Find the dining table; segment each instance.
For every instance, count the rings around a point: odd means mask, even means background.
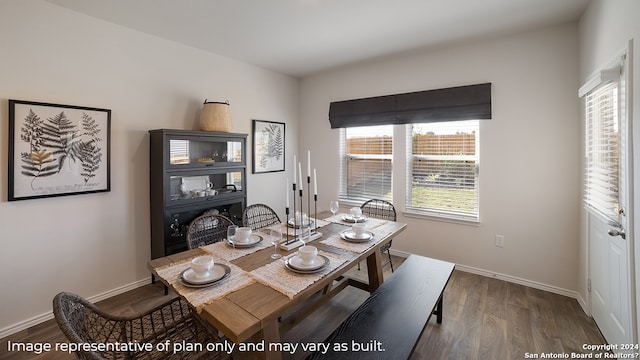
[[[320,212],[310,219],[316,230],[307,245],[315,246],[325,263],[320,270],[313,272],[299,272],[289,266],[298,249],[280,250],[281,258],[275,260],[271,256],[275,250],[269,236],[269,231],[274,228],[290,239],[302,231],[285,222],[254,231],[254,236],[258,236],[254,247],[238,247],[223,241],[160,258],[152,260],[147,264],[153,275],[184,298],[197,312],[199,316],[221,332],[240,350],[242,345],[253,344],[254,348],[252,352],[255,358],[280,359],[283,349],[280,336],[348,286],[355,286],[371,293],[383,283],[383,262],[380,248],[389,242],[406,228],[406,224],[394,221],[365,217],[365,229],[372,237],[367,241],[349,242],[344,234],[351,230],[353,222],[349,214]],[[223,265],[228,270],[224,280],[211,286],[195,287],[187,285],[181,275],[189,269],[192,258],[206,254],[214,258],[215,263]],[[346,272],[362,261],[366,261],[368,282],[347,276]]]

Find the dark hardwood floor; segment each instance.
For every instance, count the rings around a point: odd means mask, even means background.
[[[588,352],[582,349],[583,344],[605,344],[604,340],[592,319],[586,316],[575,299],[495,279],[459,271],[455,271],[445,293],[443,324],[437,324],[434,316],[427,327],[411,359],[524,359],[526,354],[554,353],[583,354]],[[368,296],[367,292],[354,288],[347,288],[284,335],[282,342],[304,343],[321,342]],[[0,360],[45,359],[70,359],[75,358],[65,353],[50,352],[38,355],[25,352],[8,352],[8,341],[16,343],[53,343],[66,341],[53,319],[0,340]],[[162,284],[150,284],[98,303],[106,311],[122,314],[139,312],[166,300]],[[283,359],[304,359],[307,354],[297,350],[294,354],[283,353]],[[349,272],[350,276],[366,278],[366,268],[365,263],[360,271],[355,268]],[[396,266],[402,262],[401,258],[393,257]],[[390,275],[390,268],[385,267],[385,277]]]

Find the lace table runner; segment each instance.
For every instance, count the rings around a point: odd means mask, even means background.
[[[215,257],[217,257],[227,261],[231,261],[269,247],[273,245],[270,240],[268,235],[267,235],[261,231],[258,234],[264,239],[254,246],[246,248],[236,247],[235,248],[227,244],[225,240],[201,247],[205,251]]]
[[[232,292],[245,287],[255,282],[255,281],[247,272],[232,264],[218,258],[214,258],[214,262],[224,264],[230,267],[230,273],[227,278],[218,283],[209,287],[201,288],[192,288],[184,286],[180,283],[179,278],[182,272],[190,267],[190,263],[191,259],[165,266],[156,270],[157,274],[166,281],[195,308],[198,313],[202,312],[203,307],[212,302],[219,299]]]
[[[286,257],[284,257],[271,263],[256,269],[250,273],[257,281],[282,293],[291,298],[328,274],[347,261],[347,260],[319,250],[319,254],[325,256],[330,260],[329,264],[326,268],[319,272],[311,274],[298,274],[286,269],[285,264]]]

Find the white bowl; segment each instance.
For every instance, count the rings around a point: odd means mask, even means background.
[[[357,223],[352,225],[352,229],[356,236],[359,237],[363,237],[365,233],[366,229],[366,228],[365,224],[361,223]]]
[[[241,243],[246,242],[248,242],[252,233],[252,229],[248,227],[239,227],[236,231],[235,238],[234,236],[234,241]]]
[[[300,247],[298,251],[298,255],[302,260],[302,264],[305,265],[311,265],[318,254],[318,249],[314,246],[305,245],[305,246]]]
[[[355,220],[359,219],[362,215],[362,209],[359,207],[353,207],[350,209],[350,213],[353,219]]]
[[[214,265],[214,259],[210,256],[199,256],[191,260],[191,268],[194,272],[196,278],[205,278],[210,275],[210,271]]]

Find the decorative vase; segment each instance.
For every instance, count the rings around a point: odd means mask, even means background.
[[[200,130],[207,131],[228,132],[232,132],[232,124],[229,105],[229,102],[209,102],[205,99],[202,112],[201,112],[199,124]]]

